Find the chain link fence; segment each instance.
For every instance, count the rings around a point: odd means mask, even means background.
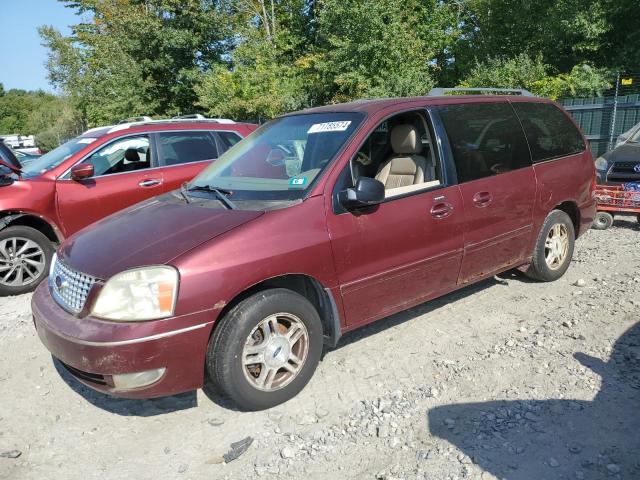
[[[616,76],[615,86],[602,97],[580,98],[569,98],[559,101],[575,119],[582,129],[590,143],[594,158],[615,147],[617,137],[628,130],[640,121],[640,73],[625,73],[619,72]]]

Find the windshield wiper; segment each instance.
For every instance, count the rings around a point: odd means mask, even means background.
[[[227,196],[233,193],[229,190],[221,189],[208,185],[194,185],[187,189],[189,191],[203,191],[210,192],[214,193],[221,202],[229,209],[235,210],[237,207]]]
[[[187,204],[191,203],[191,201],[188,195],[187,182],[185,182],[181,184],[180,189],[180,193],[184,199]]]

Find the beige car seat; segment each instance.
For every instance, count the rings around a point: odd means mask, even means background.
[[[402,124],[394,127],[391,132],[391,143],[394,155],[380,166],[375,178],[383,183],[386,190],[419,184],[435,180],[435,166],[423,156],[419,155],[424,148],[417,128],[409,124]]]

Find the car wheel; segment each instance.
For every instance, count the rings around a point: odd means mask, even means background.
[[[216,328],[209,343],[206,362],[207,371],[215,387],[243,410],[260,410],[272,407],[290,399],[303,389],[314,373],[322,352],[323,337],[321,320],[314,306],[305,297],[286,289],[271,289],[254,294],[242,301],[227,313]]]
[[[0,296],[15,295],[26,293],[34,290],[37,286],[48,274],[51,258],[54,250],[51,241],[39,231],[27,226],[12,226],[0,231]]]
[[[592,228],[598,230],[605,230],[611,227],[613,223],[614,219],[613,215],[607,212],[600,211],[602,212],[597,212],[592,225]]]
[[[554,210],[547,217],[542,226],[536,242],[531,264],[526,273],[532,278],[541,281],[553,281],[563,276],[568,268],[572,258],[574,248],[575,236],[574,226],[571,219],[564,211]]]

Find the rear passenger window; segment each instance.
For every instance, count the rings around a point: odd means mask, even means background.
[[[222,153],[240,141],[241,137],[237,133],[228,131],[218,131],[216,133],[220,140],[221,145],[223,146],[223,150],[219,153]]]
[[[535,163],[554,158],[579,153],[586,149],[580,132],[564,113],[553,104],[543,103],[528,103],[514,102],[513,106],[521,121],[529,143],[533,162]]]
[[[513,110],[508,103],[491,104],[487,103],[476,103],[472,104],[450,105],[439,108],[438,112],[447,133],[453,154],[459,182],[465,182],[511,171],[531,165],[530,156],[523,131]]]
[[[206,131],[198,131],[196,132],[166,132],[158,134],[158,149],[160,165],[164,166],[168,166],[199,161],[217,159],[218,153],[215,141],[210,132]]]

